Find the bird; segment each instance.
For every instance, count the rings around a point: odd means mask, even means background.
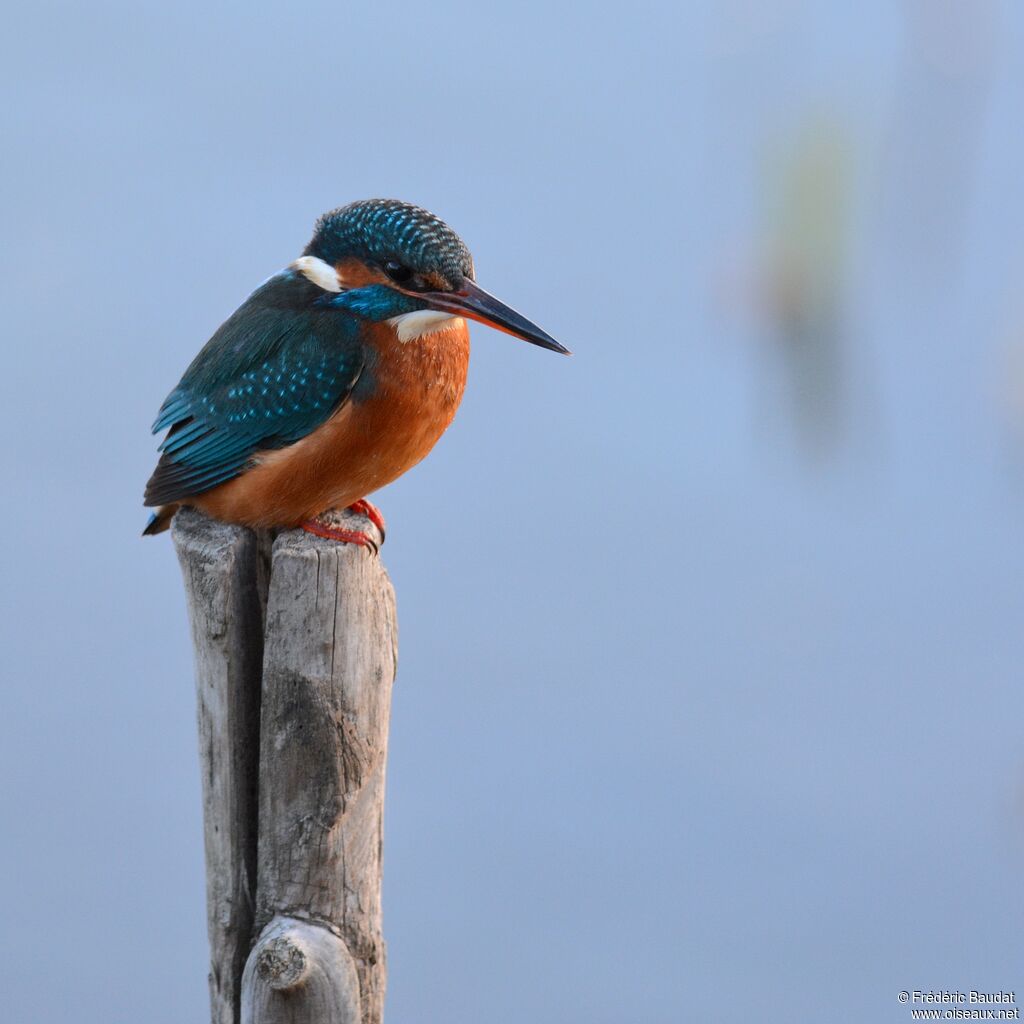
[[[351,202],[319,217],[311,240],[299,257],[262,283],[214,333],[160,407],[152,433],[165,432],[157,465],[145,488],[144,505],[156,508],[142,534],[151,536],[167,529],[178,507],[191,506],[220,521],[258,529],[299,527],[325,539],[377,549],[368,532],[341,527],[331,512],[344,509],[366,516],[384,534],[384,517],[366,497],[392,482],[426,457],[451,423],[465,390],[470,350],[467,319],[475,320],[545,349],[568,355],[570,351],[539,327],[476,284],[473,259],[465,243],[444,221],[421,207],[391,198]]]

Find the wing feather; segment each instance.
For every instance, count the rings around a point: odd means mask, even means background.
[[[362,346],[358,343],[357,324],[351,317],[315,304],[322,291],[299,274],[287,270],[266,282],[218,329],[162,405],[152,430],[169,430],[159,449],[163,453],[145,491],[146,506],[170,504],[211,489],[241,474],[257,452],[295,443],[329,418],[349,397],[363,370]]]

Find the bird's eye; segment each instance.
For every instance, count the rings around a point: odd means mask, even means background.
[[[384,269],[389,278],[395,282],[401,284],[407,283],[413,278],[413,273],[410,268],[397,261],[391,260],[385,262]]]

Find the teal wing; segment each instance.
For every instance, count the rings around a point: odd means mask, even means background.
[[[155,506],[173,503],[214,488],[242,473],[256,452],[290,445],[313,431],[345,403],[363,370],[363,350],[354,320],[315,303],[322,292],[300,275],[287,270],[266,282],[216,331],[163,404],[153,427],[154,433],[167,429],[168,434],[160,446],[161,458],[145,489],[145,505]]]

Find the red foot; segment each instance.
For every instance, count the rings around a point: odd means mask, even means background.
[[[304,530],[322,538],[334,540],[339,542],[355,544],[366,547],[375,553],[379,550],[376,543],[366,532],[345,529],[327,524],[318,519],[303,521],[299,526]]]
[[[377,528],[381,533],[382,543],[386,535],[386,527],[384,519],[379,509],[365,498],[360,499],[348,506],[348,510],[368,518]]]

